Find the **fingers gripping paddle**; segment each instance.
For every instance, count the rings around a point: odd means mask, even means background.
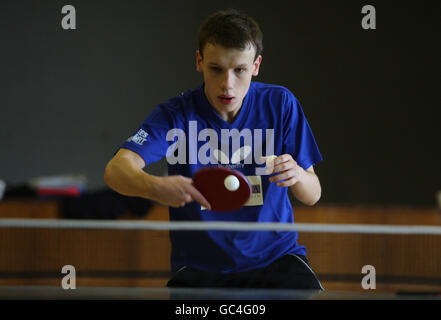
[[[210,203],[212,211],[232,211],[240,209],[249,199],[251,192],[251,187],[249,182],[243,174],[237,171],[221,167],[208,167],[200,169],[196,172],[193,178],[194,186],[207,200]]]

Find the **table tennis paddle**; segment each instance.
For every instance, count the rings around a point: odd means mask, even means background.
[[[205,167],[196,172],[193,178],[194,186],[207,200],[210,203],[212,211],[232,211],[240,209],[248,200],[251,194],[251,187],[249,181],[241,172],[222,167]]]

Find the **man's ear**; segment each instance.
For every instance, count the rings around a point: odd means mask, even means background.
[[[196,70],[199,72],[203,72],[202,67],[203,62],[203,58],[201,53],[200,50],[197,50],[196,53]]]
[[[259,72],[259,69],[262,61],[262,57],[260,54],[256,59],[254,63],[253,64],[253,71],[252,75],[255,76],[257,76]]]

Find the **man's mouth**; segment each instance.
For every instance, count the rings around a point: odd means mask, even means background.
[[[218,97],[222,104],[231,104],[234,99],[234,97],[233,96],[225,95],[220,95],[222,96],[218,96]]]

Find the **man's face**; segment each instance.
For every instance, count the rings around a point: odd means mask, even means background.
[[[224,47],[207,43],[203,49],[203,58],[198,50],[196,54],[196,59],[197,71],[203,73],[205,84],[204,92],[209,102],[221,117],[227,120],[235,117],[242,105],[243,100],[247,93],[251,82],[252,76],[257,76],[262,58],[260,55],[254,62],[255,51],[254,47],[250,45],[247,49],[243,50],[224,48]]]

